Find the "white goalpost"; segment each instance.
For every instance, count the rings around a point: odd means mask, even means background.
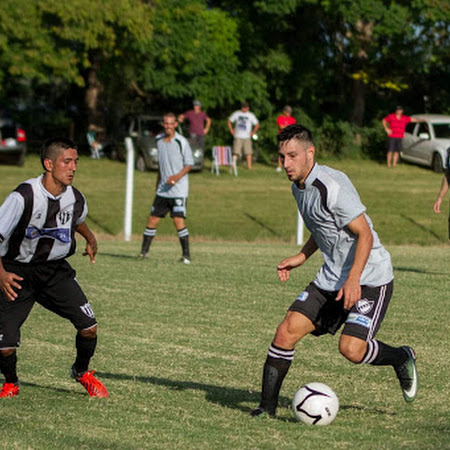
[[[127,166],[126,177],[126,189],[125,202],[124,225],[124,240],[128,242],[131,240],[132,228],[132,216],[133,196],[134,174],[134,146],[131,137],[125,137],[126,159]]]

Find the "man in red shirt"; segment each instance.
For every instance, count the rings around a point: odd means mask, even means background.
[[[389,167],[395,167],[399,159],[399,154],[402,149],[402,142],[404,135],[406,125],[411,122],[419,122],[420,120],[403,115],[403,106],[397,106],[395,112],[388,115],[382,121],[383,126],[388,136],[388,142],[387,165]]]
[[[185,112],[179,115],[178,120],[181,124],[186,118],[189,122],[189,131],[192,145],[201,147],[203,150],[204,146],[204,137],[209,131],[211,124],[211,120],[207,114],[201,108],[201,102],[197,100],[194,100],[193,105],[193,109]]]
[[[283,109],[282,114],[277,117],[277,119],[278,133],[279,133],[285,128],[289,125],[295,124],[296,123],[296,119],[292,116],[292,108],[288,105],[286,105]],[[276,170],[277,172],[281,172],[282,170],[282,166],[280,157],[278,157],[278,165]]]

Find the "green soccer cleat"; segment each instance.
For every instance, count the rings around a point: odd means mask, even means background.
[[[416,353],[411,347],[407,346],[399,347],[406,352],[408,356],[405,362],[403,362],[399,367],[394,367],[397,377],[398,377],[403,394],[403,396],[406,402],[413,402],[416,398],[419,387],[419,379],[416,367]]]

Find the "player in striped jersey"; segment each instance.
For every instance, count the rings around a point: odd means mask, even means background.
[[[142,259],[147,258],[152,241],[156,234],[159,221],[170,212],[178,235],[182,250],[181,263],[190,264],[189,232],[185,224],[187,210],[188,188],[188,175],[194,163],[191,149],[187,139],[176,132],[177,122],[174,113],[166,113],[163,120],[164,133],[157,137],[157,144],[159,164],[159,170],[156,187],[157,191],[143,236],[141,251],[137,258]]]
[[[263,372],[262,397],[259,407],[252,411],[252,416],[275,415],[280,388],[292,362],[297,342],[308,334],[318,336],[329,333],[334,335],[344,324],[339,343],[339,349],[342,355],[354,364],[391,365],[395,369],[405,400],[410,402],[415,399],[418,387],[418,380],[413,349],[407,346],[392,347],[374,338],[385,315],[393,291],[393,272],[389,253],[382,246],[355,188],[344,173],[315,163],[315,149],[310,131],[301,125],[289,125],[278,135],[279,152],[286,174],[292,183],[292,191],[306,226],[312,234],[298,254],[283,260],[277,267],[280,282],[288,281],[291,269],[302,266],[313,253],[320,249],[324,262],[314,281],[307,286],[290,307],[285,318],[277,329],[275,337],[269,348]]]
[[[41,152],[41,161],[45,171],[41,176],[23,182],[6,199],[0,209],[0,370],[5,378],[0,397],[13,397],[19,394],[19,381],[16,368],[17,362],[16,348],[20,346],[20,329],[36,302],[64,318],[69,319],[77,330],[75,343],[76,349],[76,359],[70,371],[71,376],[85,387],[90,396],[107,397],[108,393],[104,385],[94,377],[94,371],[89,372],[88,367],[97,343],[97,323],[92,309],[75,277],[75,272],[66,260],[75,250],[75,231],[86,239],[86,253],[94,264],[98,246],[95,237],[85,222],[88,210],[84,196],[72,185],[78,162],[77,148],[71,140],[63,138],[55,138],[46,141]]]

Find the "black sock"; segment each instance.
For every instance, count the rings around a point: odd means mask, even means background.
[[[87,338],[78,333],[76,336],[76,344],[77,354],[74,366],[75,369],[78,374],[82,374],[88,371],[89,364],[90,360],[94,354],[97,342],[97,337],[93,338]]]
[[[143,239],[141,249],[141,253],[146,255],[149,251],[150,246],[153,239],[156,235],[157,230],[153,228],[149,228],[147,227],[144,232],[143,237]]]
[[[189,233],[187,228],[182,228],[184,229],[178,230],[178,234],[180,242],[182,249],[182,254],[184,258],[190,259],[189,240]]]
[[[17,362],[17,354],[15,350],[11,355],[5,356],[0,353],[0,370],[4,376],[6,383],[18,383],[18,378],[16,370]]]
[[[367,341],[367,348],[366,352],[361,363],[366,363],[379,366],[391,365],[395,367],[403,363],[408,357],[407,353],[401,348],[392,347],[374,339],[370,339],[372,340]]]
[[[272,343],[269,348],[266,361],[264,365],[262,387],[261,401],[260,406],[271,414],[275,414],[278,403],[278,399],[281,386],[293,359],[295,350],[291,349],[288,350],[279,348]]]

